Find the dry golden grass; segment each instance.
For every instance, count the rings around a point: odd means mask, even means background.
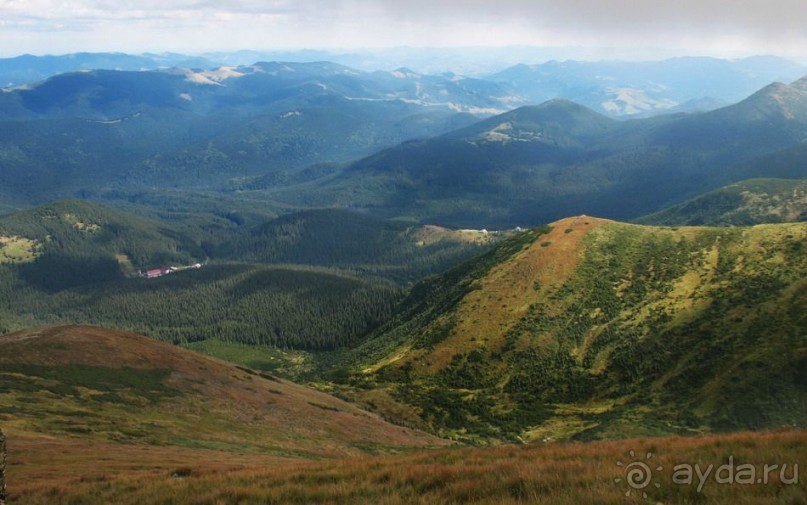
[[[431,374],[447,366],[455,354],[476,348],[483,348],[493,351],[498,349],[505,343],[505,336],[526,313],[531,305],[543,299],[547,290],[554,286],[562,285],[573,273],[581,253],[580,242],[587,232],[612,221],[584,216],[562,219],[552,224],[553,229],[508,261],[492,269],[478,288],[469,293],[458,306],[453,316],[457,323],[449,336],[422,358]]]
[[[703,436],[691,438],[638,439],[587,444],[554,444],[476,449],[442,449],[395,456],[358,458],[317,462],[293,462],[162,448],[63,445],[31,439],[10,442],[9,492],[13,504],[96,504],[357,504],[389,505],[396,504],[604,504],[639,503],[692,504],[699,503],[740,505],[773,504],[799,505],[807,503],[807,490],[802,473],[807,460],[807,431],[783,431],[777,432]],[[682,463],[719,466],[731,458],[738,464],[749,463],[761,469],[764,464],[799,464],[799,484],[779,482],[777,470],[766,485],[720,485],[709,479],[703,488],[672,483],[672,467]],[[648,486],[648,501],[636,490],[626,498],[627,483],[614,481],[625,477],[623,468],[616,464],[641,459],[649,451],[653,468],[664,467],[653,475],[660,487]],[[794,476],[791,466],[784,477]],[[50,451],[55,457],[48,457],[41,451]],[[638,457],[629,456],[632,449]]]

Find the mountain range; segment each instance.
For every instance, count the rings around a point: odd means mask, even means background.
[[[331,63],[268,63],[236,68],[225,67],[212,71],[171,70],[157,71],[89,71],[58,75],[32,87],[3,92],[0,96],[1,169],[7,181],[4,197],[25,194],[42,203],[55,196],[74,196],[76,191],[113,185],[129,189],[133,185],[220,185],[239,177],[270,174],[281,179],[289,172],[315,163],[346,161],[413,137],[429,136],[471,123],[475,118],[459,111],[504,111],[494,85],[474,81],[424,77],[402,71],[364,74]]]
[[[772,81],[791,81],[807,73],[807,67],[774,56],[758,56],[733,60],[703,57],[680,57],[657,61],[594,61],[561,59],[547,50],[516,48],[503,49],[477,48],[473,51],[459,49],[452,51],[429,49],[400,48],[395,50],[341,54],[323,51],[291,51],[222,53],[193,56],[167,53],[135,55],[116,53],[81,53],[58,56],[22,56],[0,60],[0,87],[29,85],[59,74],[84,70],[157,70],[179,67],[209,71],[221,67],[247,67],[257,61],[288,61],[312,63],[328,61],[347,66],[367,74],[383,74],[399,67],[398,73],[422,75],[427,80],[439,80],[441,76],[459,80],[466,76],[484,80],[491,89],[502,88],[522,102],[536,104],[555,98],[563,98],[580,103],[600,112],[615,116],[638,116],[672,112],[708,110],[735,102]],[[528,64],[523,62],[542,58],[544,63]],[[475,59],[481,60],[476,66],[470,62]]]
[[[662,112],[692,112],[709,110],[734,103],[773,81],[789,82],[803,76],[807,71],[803,66],[780,58],[759,56],[735,60],[726,60],[704,57],[683,57],[651,62],[612,62],[552,61],[535,65],[520,64],[488,76],[491,81],[508,86],[518,94],[536,103],[560,97],[572,100],[602,113],[623,117],[653,115]]]
[[[538,106],[523,107],[432,139],[404,143],[348,165],[342,172],[315,186],[294,190],[296,198],[308,191],[327,196],[325,202],[335,204],[345,202],[391,216],[407,216],[460,226],[482,223],[486,226],[511,226],[546,222],[579,212],[619,219],[633,219],[726,184],[754,177],[806,177],[805,164],[792,161],[803,153],[807,134],[807,95],[804,78],[790,85],[771,84],[737,104],[706,113],[673,115],[628,121],[616,121],[570,101],[553,100]]]
[[[756,177],[804,178],[801,158],[807,133],[807,86],[804,80],[770,84],[738,103],[712,111],[619,121],[563,98],[512,109],[521,100],[502,85],[479,79],[422,75],[404,68],[388,72],[360,72],[334,63],[263,63],[211,70],[88,71],[59,75],[33,86],[0,94],[0,169],[6,182],[0,190],[0,203],[12,208],[77,196],[115,203],[139,203],[158,209],[197,208],[201,199],[221,215],[244,206],[274,215],[307,208],[334,207],[372,211],[382,217],[458,227],[500,227],[531,226],[581,212],[617,219],[635,219],[727,184]],[[768,68],[760,61],[745,64]]]

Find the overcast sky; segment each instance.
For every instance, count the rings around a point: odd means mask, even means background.
[[[685,54],[741,55],[748,54],[777,54],[804,60],[807,56],[807,0],[391,0],[0,0],[0,53],[7,57],[24,53],[57,54],[78,51],[164,51],[195,52],[242,49],[265,50],[307,48],[343,49],[403,46],[497,46],[512,45],[663,48]]]

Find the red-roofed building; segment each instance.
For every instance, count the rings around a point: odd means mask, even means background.
[[[162,268],[149,270],[146,273],[146,277],[150,279],[162,276],[170,273],[173,271],[167,267],[160,267]]]

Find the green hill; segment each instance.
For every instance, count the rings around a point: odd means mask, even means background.
[[[638,219],[637,222],[646,224],[669,225],[745,226],[756,224],[802,221],[807,220],[807,180],[767,179],[754,179],[729,185],[657,213]]]
[[[60,201],[0,218],[0,331],[16,330],[35,325],[77,323],[105,325],[134,331],[172,342],[193,342],[203,340],[302,350],[331,350],[352,344],[387,318],[401,295],[401,287],[430,274],[440,272],[490,247],[506,235],[428,227],[413,227],[343,210],[318,210],[291,214],[257,225],[238,225],[238,215],[233,215],[228,225],[201,215],[172,220],[147,217],[82,201]],[[137,273],[163,266],[185,266],[206,260],[202,269],[189,269],[158,279],[145,279]]]
[[[118,279],[163,264],[183,264],[194,263],[205,258],[197,231],[172,226],[167,223],[115,210],[84,201],[65,200],[0,217],[0,266],[13,267],[28,283],[46,290],[57,290],[98,281]]]
[[[582,216],[555,222],[550,228],[527,231],[485,255],[415,287],[392,320],[339,362],[351,379],[352,394],[381,411],[447,436],[470,440],[563,438],[586,439],[806,425],[807,318],[807,257],[804,250],[806,224],[761,225],[749,228],[662,228],[638,226]]]
[[[480,231],[467,230],[463,233],[434,226],[416,226],[407,223],[381,220],[367,214],[337,209],[319,209],[288,214],[240,232],[231,234],[231,238],[223,240],[211,250],[212,257],[254,263],[285,264],[290,263],[337,268],[380,277],[402,284],[419,280],[427,275],[444,271],[452,266],[485,250],[511,232],[485,234]]]

